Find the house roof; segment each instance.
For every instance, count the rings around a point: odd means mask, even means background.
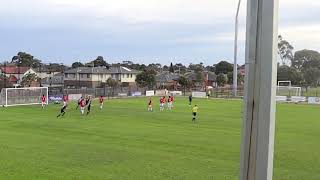
[[[164,82],[168,82],[178,80],[179,76],[180,75],[168,72],[166,72],[156,75],[156,82],[161,82],[159,83]]]
[[[9,77],[9,82],[17,82],[18,80],[15,76],[11,75]]]
[[[25,73],[29,70],[31,69],[28,67],[21,67],[11,66],[7,66],[5,67],[0,67],[0,68],[3,73],[10,74],[20,74],[18,73],[23,74]]]
[[[59,72],[64,71],[69,69],[66,67],[61,68],[63,69],[59,68],[61,69],[54,68],[50,68],[50,66],[43,66],[33,69],[37,72],[49,73],[50,72]]]
[[[111,67],[108,69],[104,67],[81,67],[68,70],[64,73],[72,73],[89,74],[137,74],[140,72],[135,70],[133,70],[125,67],[119,66],[121,67]]]

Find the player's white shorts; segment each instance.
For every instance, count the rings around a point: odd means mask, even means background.
[[[99,104],[103,106],[105,104],[102,102]]]
[[[67,104],[67,102],[65,100],[63,103],[63,106],[66,106]]]
[[[172,102],[169,102],[168,105],[170,107],[172,107]]]
[[[160,103],[160,107],[164,107],[164,103]]]
[[[42,106],[46,105],[46,102],[42,102],[42,104],[41,102]]]

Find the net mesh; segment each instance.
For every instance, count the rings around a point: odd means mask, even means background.
[[[277,86],[277,96],[301,96],[301,87],[284,86],[283,86]]]

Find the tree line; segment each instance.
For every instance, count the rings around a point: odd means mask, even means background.
[[[278,53],[281,60],[278,64],[278,72],[277,76],[278,81],[290,81],[293,85],[305,87],[307,91],[309,87],[318,87],[320,80],[320,54],[318,51],[305,49],[301,50],[294,51],[294,47],[286,40],[282,36],[278,36]]]

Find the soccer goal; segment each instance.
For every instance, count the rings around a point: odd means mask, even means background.
[[[277,96],[289,96],[287,97],[294,96],[301,96],[301,87],[297,87],[291,86],[291,81],[278,81],[277,92]]]
[[[30,87],[28,88],[4,88],[1,90],[0,99],[1,105],[7,107],[11,106],[30,105],[41,104],[41,99],[42,95],[46,96],[47,105],[48,103],[48,87]]]

